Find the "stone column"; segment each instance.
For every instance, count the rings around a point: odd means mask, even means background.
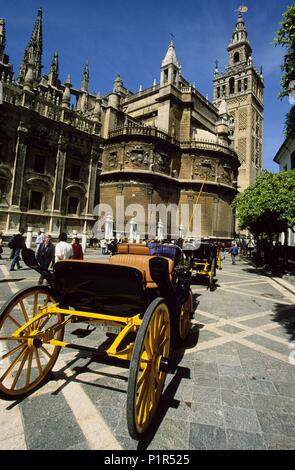
[[[66,155],[67,144],[64,136],[60,135],[59,137],[57,154],[56,157],[56,164],[54,184],[53,190],[52,213],[50,223],[49,232],[59,232],[59,217],[61,213],[62,196],[63,192]]]
[[[187,199],[189,207],[189,219],[188,223],[187,232],[192,232],[193,220],[194,202],[194,193],[195,192],[191,191],[187,194]]]
[[[20,121],[17,131],[17,139],[13,171],[13,175],[11,188],[10,203],[13,209],[20,209],[24,179],[24,173],[25,165],[27,150],[27,143],[28,139],[29,131],[24,125],[22,121]]]
[[[87,197],[86,208],[86,215],[93,215],[94,203],[95,192],[96,186],[97,171],[98,163],[99,148],[95,146],[93,146],[91,150],[91,152],[89,166],[88,181],[86,199]]]
[[[185,228],[183,224],[180,224],[179,229],[179,237],[180,239],[184,239],[184,234]]]

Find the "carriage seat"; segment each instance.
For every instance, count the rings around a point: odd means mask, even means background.
[[[150,255],[150,251],[148,247],[144,245],[133,243],[122,243],[117,245],[117,253],[120,254],[125,254],[144,255]]]
[[[111,264],[119,265],[123,265],[136,268],[145,273],[146,285],[147,288],[156,288],[157,284],[153,280],[150,273],[149,264],[150,259],[155,257],[150,255],[128,254],[124,254],[120,253],[110,257],[109,262]],[[169,264],[169,275],[171,278],[173,271],[174,267],[174,263],[170,258],[166,258]],[[146,248],[145,246],[141,248]]]

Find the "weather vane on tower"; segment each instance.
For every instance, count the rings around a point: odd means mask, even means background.
[[[248,11],[248,7],[247,6],[242,4],[237,10],[235,10],[236,12],[245,13]]]

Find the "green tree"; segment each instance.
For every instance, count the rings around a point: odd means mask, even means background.
[[[295,137],[295,105],[294,105],[286,116],[285,127],[285,133],[286,137],[292,136],[290,137]]]
[[[281,24],[281,28],[277,32],[274,41],[275,45],[280,45],[286,48],[286,53],[284,57],[284,62],[281,67],[283,72],[281,80],[281,90],[280,95],[281,97],[288,96],[290,92],[289,86],[292,81],[295,80],[295,3],[287,8],[286,12],[283,13],[283,21],[279,24]]]
[[[295,223],[295,170],[286,171],[276,174],[263,170],[258,176],[254,184],[241,193],[237,195],[232,205],[236,212],[239,222],[240,229],[248,229],[257,236],[266,233],[271,240],[273,235],[285,231],[289,228],[293,230]]]

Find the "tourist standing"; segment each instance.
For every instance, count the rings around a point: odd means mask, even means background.
[[[36,249],[35,254],[37,260],[38,251],[42,243],[43,244],[45,240],[45,234],[41,232],[41,230],[40,229],[37,233],[36,242],[35,240],[36,245]]]
[[[232,265],[236,265],[236,257],[238,254],[238,248],[236,244],[234,242],[229,250],[230,255],[231,253]]]
[[[21,229],[18,234],[14,235],[8,246],[13,250],[12,253],[12,261],[10,269],[10,271],[14,271],[15,270],[15,266],[16,264],[18,269],[22,269],[19,263],[19,259],[21,250],[22,249],[26,247],[25,242],[23,235],[25,231]]]
[[[48,270],[50,266],[53,266],[55,259],[55,248],[52,242],[51,236],[50,235],[46,235],[43,244],[42,242],[36,254],[36,258],[39,264],[44,270]],[[41,275],[38,282],[39,285],[42,285],[44,279],[44,275]]]
[[[55,262],[68,259],[72,257],[73,255],[72,245],[68,243],[67,242],[67,234],[63,231],[59,236],[59,241],[56,245],[55,250]]]
[[[220,249],[221,253],[221,261],[223,262],[225,260],[226,252],[225,244],[223,242]]]
[[[73,254],[72,258],[78,260],[83,260],[83,252],[82,247],[81,245],[78,237],[74,237],[72,241],[72,248]]]

